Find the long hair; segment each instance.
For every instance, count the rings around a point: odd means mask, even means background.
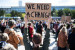
[[[65,26],[63,26],[60,31],[61,32],[62,32],[67,35],[67,30]]]

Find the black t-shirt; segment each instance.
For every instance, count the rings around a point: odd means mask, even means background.
[[[7,28],[4,26],[3,27],[0,23],[0,29],[3,34],[5,32],[3,31]]]
[[[75,50],[75,34],[71,33],[68,37],[68,43],[70,48],[74,48]]]
[[[38,25],[37,28],[37,33],[42,33],[42,25]]]

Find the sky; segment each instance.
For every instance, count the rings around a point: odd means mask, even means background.
[[[75,0],[0,0],[0,7],[8,7],[15,6],[19,6],[19,1],[22,1],[22,6],[25,6],[25,3],[51,3],[52,6],[75,6]]]

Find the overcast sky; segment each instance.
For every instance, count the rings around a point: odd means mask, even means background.
[[[22,1],[22,6],[25,6],[25,3],[51,3],[52,6],[75,6],[75,0],[22,0],[20,1]],[[19,6],[19,2],[20,0],[5,0],[0,0],[0,7],[5,7],[9,6],[7,7],[14,6]]]

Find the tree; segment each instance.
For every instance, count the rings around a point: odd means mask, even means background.
[[[72,16],[71,14],[72,18],[74,18],[75,20],[75,10],[71,10]]]
[[[52,17],[53,16],[57,16],[58,15],[57,12],[55,8],[54,7],[52,11],[51,12]]]
[[[58,11],[58,16],[62,17],[60,16],[64,15],[64,13],[62,9],[61,9],[59,10]]]
[[[16,11],[12,10],[11,13],[12,18],[14,16],[16,16]]]
[[[4,16],[5,12],[5,10],[0,10],[0,16]]]
[[[70,9],[63,9],[63,10],[65,14],[63,15],[69,16],[73,15],[72,14]]]
[[[4,15],[7,17],[11,17],[11,14],[9,13]]]
[[[22,13],[18,12],[17,16],[18,16],[22,17]]]
[[[13,10],[12,12],[11,10],[11,15],[12,17],[17,16],[18,16],[22,17],[22,13],[18,12]]]

